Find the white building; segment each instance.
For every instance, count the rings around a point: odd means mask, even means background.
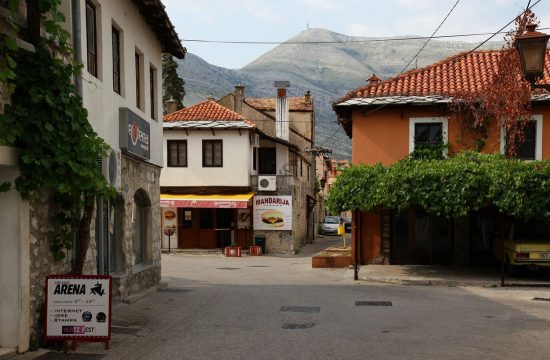
[[[160,241],[159,178],[163,160],[162,146],[161,53],[166,52],[182,59],[185,52],[160,0],[62,0],[61,7],[66,19],[65,28],[73,35],[75,55],[83,64],[82,75],[74,80],[89,115],[89,120],[93,128],[113,149],[111,157],[101,160],[101,169],[118,191],[116,201],[99,201],[92,239],[87,255],[85,274],[112,274],[115,301],[156,285],[160,279]],[[41,311],[44,298],[44,279],[47,274],[66,273],[71,269],[72,253],[63,261],[57,262],[53,260],[48,240],[50,208],[40,200],[27,202],[22,200],[18,193],[13,190],[6,193],[0,193],[0,224],[3,245],[0,257],[0,358],[4,349],[9,348],[22,352],[27,350],[30,342],[39,340]],[[0,146],[0,182],[13,182],[18,175],[17,150]],[[0,112],[8,100],[0,95]],[[20,14],[24,15],[25,7],[22,2]]]
[[[212,98],[191,107],[174,112],[164,117],[164,137],[163,148],[166,155],[160,181],[162,192],[161,198],[163,229],[163,247],[168,248],[168,233],[171,248],[221,248],[233,243],[247,248],[252,242],[251,202],[252,194],[250,183],[251,162],[253,155],[253,148],[251,138],[255,132],[255,126],[241,115],[217,104]]]
[[[308,239],[312,240],[314,232],[314,195],[315,167],[312,154],[306,150],[313,147],[314,114],[310,93],[300,98],[286,98],[287,82],[278,82],[277,98],[265,99],[244,99],[244,86],[237,86],[234,94],[230,94],[217,101],[211,99],[193,106],[164,116],[164,148],[166,161],[161,174],[161,206],[163,210],[163,248],[220,248],[232,244],[247,248],[257,239],[263,241],[267,252],[291,253],[300,248]],[[218,162],[214,166],[210,162],[215,155]]]
[[[96,230],[96,245],[89,253],[92,263],[97,258],[96,268],[88,271],[113,275],[113,292],[115,296],[126,297],[156,284],[160,281],[159,175],[163,165],[162,140],[162,83],[161,52],[167,52],[182,58],[185,52],[160,1],[132,0],[111,1],[107,0],[82,0],[71,11],[70,21],[78,23],[73,33],[81,32],[80,45],[83,67],[81,86],[84,105],[88,111],[90,123],[94,129],[113,149],[111,157],[102,161],[103,171],[118,189],[117,199],[113,201],[103,201],[103,206],[98,206]]]

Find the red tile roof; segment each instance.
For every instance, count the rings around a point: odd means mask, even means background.
[[[163,118],[164,122],[185,121],[244,121],[251,124],[253,124],[240,114],[229,109],[219,104],[213,100],[209,99],[187,108],[182,109],[166,115]]]
[[[244,102],[258,110],[270,111],[274,111],[276,106],[276,98],[245,98]],[[311,98],[303,97],[289,97],[288,100],[289,111],[313,111],[313,106]]]
[[[355,89],[336,101],[336,104],[355,98],[365,98],[399,96],[421,96],[436,95],[451,96],[459,92],[472,92],[481,89],[483,85],[489,84],[498,69],[498,61],[502,51],[488,51],[464,52],[423,68],[409,71],[391,79],[374,84],[368,85]],[[544,78],[542,82],[546,83],[550,82],[550,53],[547,49]]]

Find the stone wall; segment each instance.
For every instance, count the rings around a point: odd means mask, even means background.
[[[53,204],[48,193],[42,192],[34,195],[29,201],[30,209],[30,308],[31,344],[36,345],[41,341],[42,335],[42,327],[41,320],[43,315],[45,276],[52,274],[65,274],[70,272],[72,268],[71,264],[73,257],[73,251],[66,251],[64,260],[55,261],[51,250],[52,236],[55,229],[55,224],[54,217],[57,211],[57,207]],[[87,256],[84,269],[84,274],[95,274],[95,237],[92,232],[89,250]]]
[[[160,168],[133,159],[122,155],[122,195],[124,204],[122,247],[124,263],[122,271],[113,275],[113,294],[115,298],[121,299],[139,292],[156,285],[160,282],[160,273],[161,259],[160,254],[161,242],[160,188],[159,184]],[[134,199],[135,194],[140,188],[144,191],[150,201],[150,222],[148,226],[148,253],[146,261],[142,264],[134,264],[133,238],[135,230],[133,216],[135,216]]]

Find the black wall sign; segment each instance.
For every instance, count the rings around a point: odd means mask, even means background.
[[[120,148],[126,152],[139,158],[147,160],[150,159],[150,126],[148,122],[127,108],[120,108],[119,113],[120,133]]]

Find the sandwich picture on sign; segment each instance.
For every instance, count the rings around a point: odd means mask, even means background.
[[[281,211],[275,210],[268,210],[270,211],[266,211],[261,214],[261,219],[264,224],[266,224],[271,227],[283,227],[284,225],[284,215]]]

